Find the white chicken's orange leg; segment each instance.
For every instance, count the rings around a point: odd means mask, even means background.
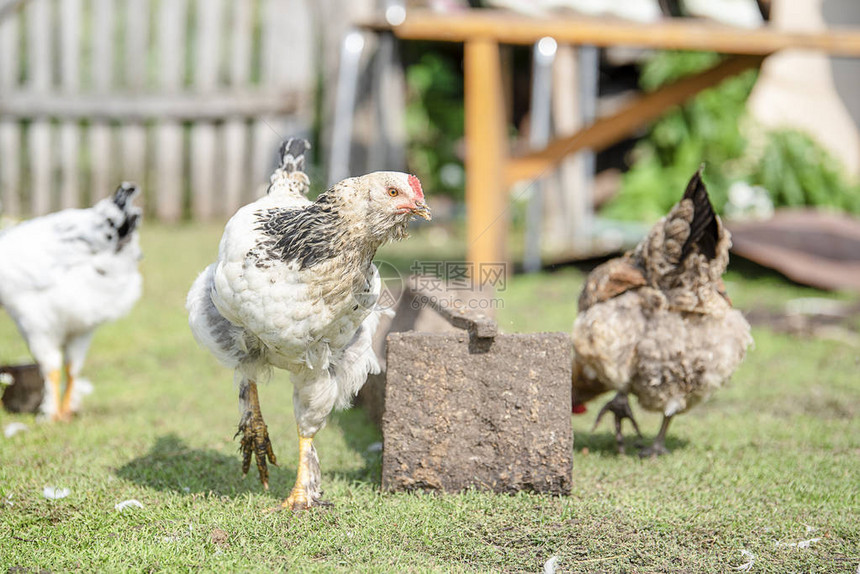
[[[72,416],[71,405],[72,395],[74,384],[74,377],[71,372],[71,367],[69,363],[65,363],[66,385],[64,390],[62,400],[59,404],[58,416],[63,420],[70,420]]]
[[[318,458],[313,443],[313,437],[304,437],[299,434],[299,462],[295,484],[289,496],[282,504],[282,508],[298,511],[303,510],[319,504],[326,504],[319,500],[321,495],[320,484],[321,477]]]
[[[60,389],[61,381],[61,373],[59,369],[53,369],[48,374],[48,380],[50,384],[50,390],[53,400],[53,405],[54,409],[51,415],[51,420],[56,421],[63,420],[61,406],[61,393]]]

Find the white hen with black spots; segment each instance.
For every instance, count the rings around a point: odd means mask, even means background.
[[[370,343],[383,310],[377,306],[382,283],[372,261],[377,248],[390,241],[406,238],[407,222],[414,216],[431,218],[417,177],[397,172],[378,172],[342,181],[322,193],[313,203],[307,200],[308,179],[303,170],[306,142],[293,138],[281,147],[282,160],[266,196],[240,209],[227,224],[220,245],[218,259],[197,278],[188,295],[189,322],[196,339],[226,366],[235,369],[242,414],[238,430],[242,437],[243,469],[246,473],[254,456],[262,483],[268,487],[267,461],[276,461],[260,409],[257,384],[274,366],[291,372],[294,411],[298,429],[300,454],[296,483],[282,507],[298,510],[320,504],[320,470],[313,439],[333,409],[347,407],[370,373],[380,369]]]
[[[24,222],[0,233],[0,302],[14,320],[40,367],[45,383],[45,394],[40,410],[46,417],[56,420],[68,420],[73,414],[74,384],[83,364],[95,329],[101,324],[118,319],[128,313],[141,295],[142,279],[137,267],[141,256],[137,231],[142,211],[131,203],[139,190],[134,184],[123,183],[111,198],[103,199],[90,209],[68,209]],[[65,391],[61,393],[62,371],[67,377]]]

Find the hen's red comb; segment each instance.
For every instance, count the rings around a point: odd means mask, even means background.
[[[419,200],[424,200],[424,196],[420,181],[415,175],[408,175],[408,182],[410,186],[416,195]]]

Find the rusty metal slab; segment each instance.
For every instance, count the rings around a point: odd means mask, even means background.
[[[766,267],[776,270],[798,283],[829,290],[851,290],[860,291],[860,220],[847,216],[810,210],[778,210],[772,218],[766,221],[730,222],[726,224],[732,235],[732,252]]]

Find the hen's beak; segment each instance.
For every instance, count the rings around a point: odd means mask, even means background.
[[[417,202],[411,212],[413,214],[423,218],[429,221],[432,219],[430,208],[423,202]]]

